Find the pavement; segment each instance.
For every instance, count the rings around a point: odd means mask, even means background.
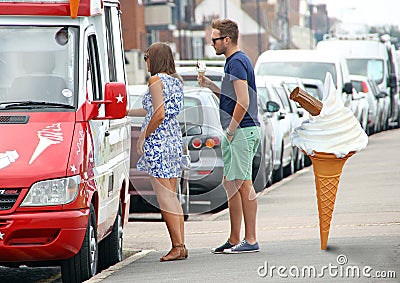
[[[159,263],[159,258],[169,250],[170,244],[165,224],[160,221],[139,221],[129,222],[124,231],[124,250],[131,251],[132,255],[121,262],[98,274],[87,282],[91,283],[100,282],[106,283],[115,282],[273,282],[400,282],[400,129],[380,133],[370,136],[367,148],[348,159],[344,167],[339,186],[330,232],[327,250],[320,250],[318,214],[316,201],[313,168],[308,167],[264,190],[258,197],[257,235],[261,250],[257,253],[245,254],[211,254],[210,249],[226,241],[229,231],[229,215],[227,209],[216,214],[191,216],[185,224],[186,245],[189,249],[189,258],[185,260]]]

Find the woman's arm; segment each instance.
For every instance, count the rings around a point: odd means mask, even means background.
[[[145,109],[141,108],[138,108],[134,109],[129,109],[126,114],[127,116],[138,117],[142,117],[146,116],[147,112]]]
[[[137,142],[137,151],[141,156],[143,153],[143,149],[144,139],[146,138],[161,124],[165,117],[164,100],[162,92],[163,86],[161,79],[157,76],[152,76],[149,80],[150,93],[152,97],[152,102],[154,113],[152,117],[149,122],[148,126],[141,133]]]
[[[144,132],[145,132],[145,138],[149,136],[162,122],[164,120],[165,114],[164,104],[164,100],[162,92],[163,88],[163,84],[161,80],[158,76],[154,76],[149,79],[149,83],[150,93],[152,97],[152,103],[154,111],[154,113],[147,127]]]

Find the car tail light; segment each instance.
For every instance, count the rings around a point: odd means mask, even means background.
[[[202,147],[202,140],[199,138],[193,138],[191,142],[191,144],[193,148],[198,149]]]
[[[367,93],[368,93],[368,86],[366,82],[362,81],[362,92]]]
[[[216,136],[211,136],[209,137],[202,137],[200,138],[196,137],[191,140],[190,147],[193,149],[199,149],[203,147],[204,146],[208,148],[214,148],[221,145],[221,141],[220,137]]]
[[[219,145],[220,141],[221,140],[217,137],[211,137],[206,139],[205,146],[209,147],[207,148],[212,148],[218,145]]]

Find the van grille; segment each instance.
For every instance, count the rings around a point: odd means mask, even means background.
[[[3,210],[7,210],[11,209],[17,200],[21,192],[21,189],[0,189],[0,211]]]
[[[29,116],[0,116],[0,124],[25,124],[28,122],[29,118]]]

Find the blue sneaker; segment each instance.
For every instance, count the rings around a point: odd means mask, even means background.
[[[229,249],[235,246],[236,245],[231,244],[228,239],[225,243],[218,247],[212,249],[211,252],[216,254],[223,253],[225,249]]]
[[[234,254],[241,253],[246,253],[259,252],[259,246],[257,242],[254,244],[249,244],[246,240],[242,240],[241,242],[233,247],[229,248],[224,250],[224,253]]]

